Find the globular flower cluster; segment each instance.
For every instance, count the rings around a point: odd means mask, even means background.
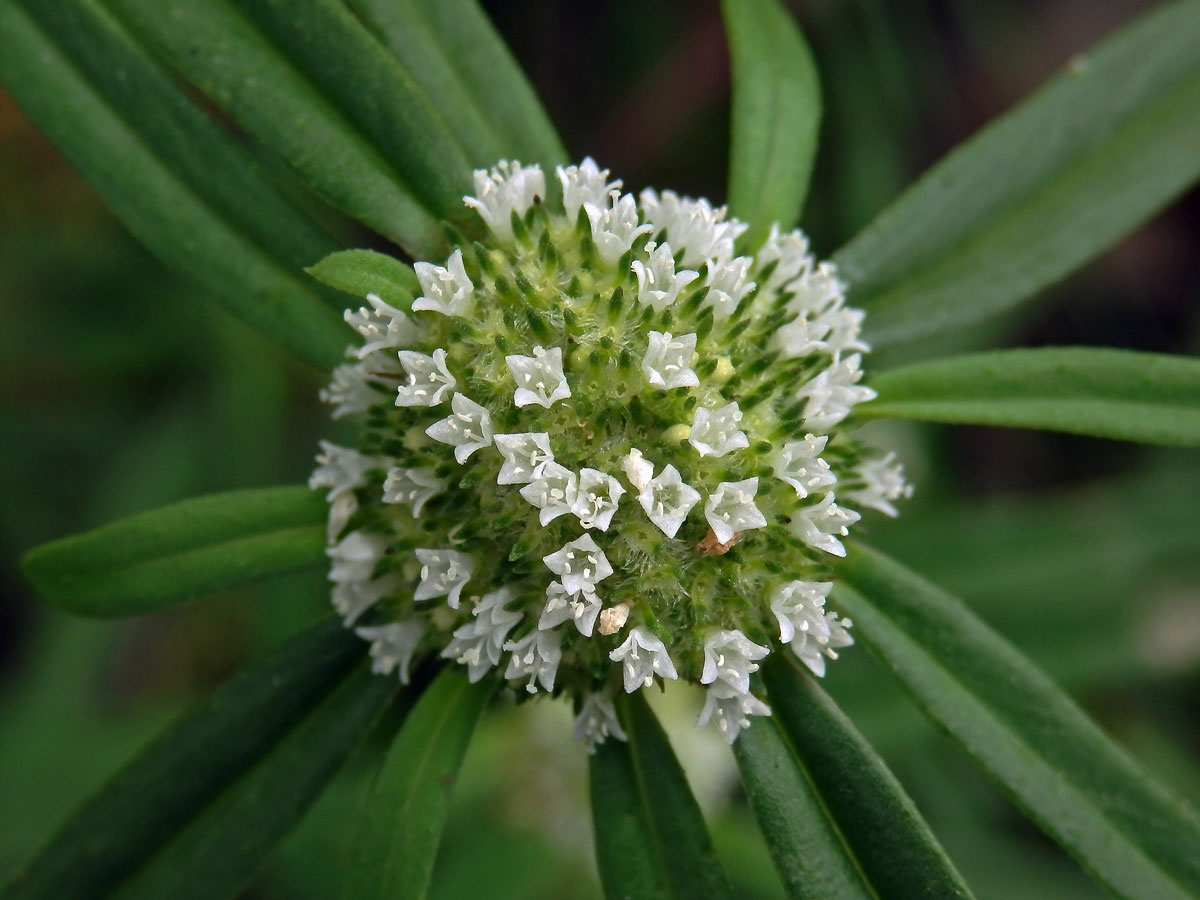
[[[842,540],[867,506],[895,516],[894,501],[910,493],[897,462],[837,430],[857,404],[874,396],[861,381],[861,312],[847,307],[833,265],[816,262],[802,233],[773,230],[759,248],[740,245],[747,226],[707,202],[647,189],[635,198],[588,158],[580,165],[557,169],[550,185],[540,167],[507,162],[475,174],[475,195],[464,200],[481,218],[486,241],[461,240],[443,264],[416,263],[421,294],[403,309],[368,294],[366,306],[345,316],[361,338],[322,395],[337,417],[361,417],[361,438],[354,449],[323,442],[310,486],[328,490],[332,605],[369,645],[375,670],[407,681],[413,661],[436,653],[465,666],[471,681],[496,676],[529,693],[568,694],[577,704],[576,736],[592,747],[609,736],[624,738],[613,697],[677,678],[699,683],[708,693],[699,724],[713,721],[729,741],[767,708],[750,677],[773,648],[787,647],[817,675],[850,639],[850,622],[828,608],[832,556],[845,555]]]

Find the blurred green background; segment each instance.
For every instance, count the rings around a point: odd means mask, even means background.
[[[196,493],[304,480],[318,439],[332,431],[315,395],[323,379],[221,312],[142,251],[6,96],[0,92],[0,734],[0,879],[46,838],[66,813],[166,721],[261,650],[325,612],[322,572],[296,576],[127,622],[69,620],[40,603],[18,574],[17,557],[38,542]],[[1069,689],[1109,731],[1186,797],[1200,799],[1200,457],[1078,437],[978,428],[880,428],[880,439],[896,446],[919,490],[899,522],[869,521],[871,541],[961,596]],[[1147,3],[1047,0],[1019,2],[812,0],[792,3],[813,44],[823,76],[826,112],[818,167],[804,222],[822,256],[839,246],[928,165]],[[718,199],[723,195],[728,126],[727,54],[716,2],[514,2],[486,4],[540,92],[574,156],[591,154],[636,189],[649,184]],[[569,737],[569,713],[563,705],[534,704],[488,716],[468,758],[437,876],[437,897],[596,897],[582,751]],[[832,667],[827,685],[886,757],[981,897],[1083,898],[1102,894],[941,737],[857,648]],[[1108,254],[1034,303],[1001,320],[939,342],[939,349],[1083,343],[1189,354],[1200,353],[1200,192],[1194,191]],[[700,696],[683,690],[661,697],[732,876],[746,898],[777,896],[779,889],[737,785],[730,756],[714,732],[690,729]],[[352,765],[249,892],[256,899],[333,896],[361,783]],[[900,349],[869,363],[886,366],[912,351]]]

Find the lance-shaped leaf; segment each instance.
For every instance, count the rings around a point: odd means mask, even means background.
[[[374,53],[363,43],[372,41],[344,10],[327,3],[306,4],[303,10],[287,9],[297,18],[295,31],[275,17],[285,12],[255,8],[266,24],[254,22],[246,10],[223,0],[180,0],[167,7],[151,0],[112,0],[110,6],[128,27],[235,120],[252,137],[284,160],[308,187],[342,211],[393,240],[418,257],[434,254],[444,245],[436,220],[461,207],[461,191],[450,185],[469,186],[469,165],[438,116],[421,96],[386,66],[368,79],[361,69],[368,61],[388,56],[375,44]],[[364,95],[353,107],[339,107],[350,90]],[[319,67],[314,60],[317,37],[328,42]],[[374,142],[385,132],[404,145],[383,147]],[[340,70],[345,78],[332,94],[331,71]],[[371,132],[363,130],[363,116],[376,115]],[[387,104],[387,111],[362,109],[373,103]],[[356,50],[368,55],[359,61],[347,56]]]
[[[1200,360],[1108,349],[1076,348],[1044,348],[996,351],[915,364],[883,372],[870,382],[880,396],[855,411],[867,418],[895,417],[961,424],[981,424],[1045,429],[1160,444],[1200,446]]]
[[[538,97],[476,0],[348,0],[351,7],[406,68],[411,76],[437,105],[475,165],[489,165],[502,158],[516,158],[549,166],[565,162],[566,153]]]
[[[379,898],[406,900],[424,897],[428,889],[457,774],[474,729],[495,684],[489,677],[472,685],[463,668],[449,665],[424,692],[393,744],[367,800],[355,837],[355,857],[348,875],[344,896],[356,900]]]
[[[153,743],[76,812],[28,866],[17,872],[4,894],[5,900],[87,900],[108,896],[174,838],[236,781],[272,752],[338,686],[363,655],[364,643],[335,621],[328,621],[290,641],[229,681]]]
[[[617,705],[629,742],[608,738],[589,759],[590,781],[597,861],[606,897],[612,900],[619,898],[670,898],[676,900],[732,897],[731,889],[713,850],[704,820],[663,730],[640,692],[619,697]]]
[[[769,823],[778,821],[787,829],[805,829],[804,816],[822,815],[827,818],[829,831],[837,836],[842,852],[852,858],[872,896],[902,898],[914,896],[969,897],[971,893],[899,782],[866,740],[812,677],[799,671],[796,662],[777,653],[763,666],[763,677],[776,723],[790,752],[792,766],[802,774],[811,797],[809,804],[778,802],[775,818],[759,819],[781,872],[799,874],[809,880],[820,864],[804,855],[804,847],[773,835]],[[756,808],[772,803],[760,795],[771,788],[760,763],[746,787]],[[734,747],[744,774],[755,753],[741,747],[742,741],[759,726],[746,730]],[[807,890],[794,892],[794,896],[832,896],[840,893],[805,884]]]
[[[808,186],[816,150],[821,108],[817,71],[809,49],[790,12],[776,0],[723,0],[722,8],[731,54],[732,93],[729,204],[732,212],[752,225],[744,239],[748,247],[758,247],[774,221],[787,230],[799,217]]]
[[[203,114],[184,108],[160,74],[109,19],[89,5],[71,1],[63,4],[37,3],[38,19],[15,3],[0,4],[0,76],[29,115],[105,198],[118,217],[156,256],[213,291],[228,310],[279,344],[321,367],[331,367],[340,357],[345,343],[336,313],[289,267],[305,255],[326,252],[328,244],[264,186],[254,187],[261,175]],[[276,218],[273,238],[268,218]],[[40,19],[55,25],[53,33]]]
[[[238,491],[190,499],[102,526],[96,530],[44,544],[27,553],[22,562],[24,572],[43,595],[66,610],[83,615],[114,617],[141,613],[251,581],[324,564],[326,504],[319,494],[299,486]]]
[[[419,295],[421,289],[413,269],[394,257],[368,250],[346,250],[333,253],[306,269],[309,274],[326,285],[357,296],[360,300],[370,293],[374,293],[387,303],[402,310],[410,309],[415,296]]]
[[[876,654],[920,704],[1030,816],[1115,896],[1181,898],[1200,895],[1200,818],[1183,801],[1171,795],[1095,725],[1066,695],[1016,650],[955,599],[888,558],[861,546],[855,546],[839,569],[842,580],[834,590],[838,606],[853,617],[856,635]]]
[[[923,337],[979,321],[1014,306],[1096,256],[1172,200],[1200,175],[1200,72],[1200,6],[1190,1],[1161,4],[1068,65],[1065,70],[1037,93],[958,148],[925,175],[834,257],[850,287],[854,304],[868,311],[864,338],[877,347]]]

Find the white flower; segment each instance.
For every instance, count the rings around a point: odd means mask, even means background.
[[[699,386],[698,375],[690,367],[696,349],[697,335],[693,333],[675,336],[668,332],[659,332],[651,330],[648,334],[648,347],[643,357],[642,369],[648,383],[652,386],[665,389]]]
[[[718,680],[739,694],[749,693],[749,676],[760,667],[753,661],[765,658],[769,653],[769,648],[753,643],[739,630],[720,630],[708,636],[703,645],[704,664],[700,680],[702,684],[712,684]]]
[[[446,595],[448,604],[453,610],[458,608],[462,589],[469,581],[474,570],[474,560],[468,554],[450,549],[431,549],[424,548],[413,551],[421,565],[420,579],[413,596],[414,601],[421,601]]]
[[[776,617],[780,630],[780,642],[791,643],[797,634],[811,634],[828,638],[828,633],[824,605],[833,586],[832,582],[815,582],[793,581],[774,589],[771,598],[771,610]]]
[[[818,504],[800,508],[793,513],[791,527],[794,533],[808,545],[843,558],[846,554],[844,546],[834,535],[846,536],[849,532],[848,528],[862,517],[857,512],[839,507],[836,503],[833,492],[827,492]]]
[[[793,487],[798,497],[805,498],[812,492],[831,487],[835,484],[836,478],[827,462],[818,456],[824,449],[828,440],[827,436],[816,436],[808,433],[803,440],[787,442],[775,455],[773,462],[774,474],[781,480]]]
[[[518,641],[509,641],[504,644],[503,649],[512,653],[508,666],[504,674],[504,679],[529,678],[525,691],[536,694],[539,681],[544,690],[552,692],[558,665],[562,655],[560,636],[550,630],[534,630]]]
[[[387,503],[402,503],[411,505],[413,518],[418,517],[425,503],[434,496],[445,491],[446,484],[434,476],[432,470],[392,467],[388,471],[383,487],[383,501]]]
[[[613,702],[608,690],[589,694],[583,703],[574,723],[574,740],[586,742],[586,749],[589,754],[594,753],[596,746],[604,742],[610,735],[624,742],[627,738],[621,727],[613,705]]]
[[[370,643],[369,653],[372,659],[372,671],[377,674],[386,675],[397,669],[401,684],[409,684],[409,671],[414,653],[427,629],[426,623],[419,619],[413,618],[378,626],[356,628],[356,634]]]
[[[898,516],[898,511],[891,501],[912,497],[913,487],[904,478],[902,464],[896,461],[895,453],[888,453],[886,456],[868,460],[860,464],[855,471],[865,484],[862,488],[845,492],[845,497],[858,505],[876,509],[893,518]]]
[[[770,708],[751,694],[747,693],[736,693],[725,690],[723,685],[715,685],[707,691],[706,702],[697,722],[697,728],[706,724],[711,720],[715,722],[725,739],[731,744],[735,741],[741,730],[750,726],[749,715],[766,716],[771,714]]]
[[[319,400],[334,406],[331,417],[335,419],[364,412],[381,397],[368,380],[369,373],[364,365],[360,364],[342,364],[333,369],[331,383],[319,392]]]
[[[596,469],[584,468],[579,471],[577,491],[571,509],[585,529],[595,528],[606,531],[618,507],[619,499],[626,491],[616,478]]]
[[[710,264],[705,284],[710,288],[706,298],[706,303],[712,306],[715,319],[719,320],[727,318],[733,313],[746,295],[756,287],[756,283],[748,279],[749,268],[754,261],[751,257],[740,256],[727,262]]]
[[[539,510],[539,523],[544,526],[557,517],[571,512],[574,505],[577,492],[577,478],[574,472],[554,462],[545,462],[540,468],[534,480],[520,489],[520,495]]]
[[[822,625],[803,632],[798,632],[796,637],[790,644],[791,649],[798,659],[820,678],[825,675],[826,659],[837,659],[836,649],[855,643],[847,630],[852,624],[850,619],[839,619],[834,612],[826,612]]]
[[[639,494],[647,488],[653,476],[654,467],[637,448],[632,448],[622,461],[622,468],[628,480]]]
[[[813,268],[815,261],[809,250],[807,237],[798,229],[782,235],[777,224],[772,224],[769,236],[755,255],[758,272],[764,271],[769,264],[776,263],[764,285],[764,291],[774,293]]]
[[[683,288],[700,276],[698,272],[686,269],[677,273],[670,245],[665,242],[657,245],[653,242],[648,242],[644,248],[649,254],[648,262],[644,264],[639,260],[635,260],[630,264],[638,283],[638,301],[644,305],[648,305],[659,311],[672,304],[678,297]]]
[[[430,407],[443,403],[447,393],[453,391],[457,381],[446,366],[447,351],[438,347],[431,355],[405,350],[399,351],[398,358],[407,375],[407,383],[399,385],[395,405],[403,407],[421,406]]]
[[[568,543],[554,553],[543,557],[543,561],[554,574],[559,576],[564,588],[572,594],[586,590],[593,590],[597,583],[612,574],[614,570],[601,549],[596,544],[590,534],[585,534],[580,538]]]
[[[425,433],[434,440],[454,446],[454,454],[458,464],[463,464],[476,451],[490,445],[492,441],[492,432],[490,415],[487,409],[459,393],[455,393],[452,398],[452,414],[428,427]]]
[[[583,207],[591,225],[593,241],[600,257],[610,265],[616,264],[625,253],[629,251],[638,237],[650,231],[651,225],[639,224],[636,204],[631,194],[622,196],[615,190],[610,192],[611,206],[584,202]]]
[[[382,536],[361,531],[354,531],[347,535],[336,545],[327,549],[326,553],[332,562],[328,576],[329,580],[336,583],[364,583],[370,580],[375,566],[382,558],[387,548],[387,542]]]
[[[696,266],[710,260],[724,261],[732,257],[736,238],[746,230],[746,225],[735,220],[725,222],[726,208],[714,209],[708,201],[680,197],[672,191],[666,190],[660,195],[650,188],[640,194],[640,204],[644,217],[652,226],[651,234],[656,235],[662,231],[666,231],[666,238],[677,253],[682,252],[683,265]]]
[[[498,434],[494,435],[494,442],[504,461],[497,478],[497,484],[526,484],[533,481],[540,472],[543,464],[553,461],[554,457],[549,444],[549,435],[543,432],[536,433]]]
[[[701,456],[722,456],[732,451],[749,447],[749,441],[745,433],[737,429],[743,416],[736,402],[732,402],[714,411],[704,407],[697,407],[688,440]]]
[[[870,350],[869,346],[858,339],[865,314],[864,311],[842,306],[824,313],[823,319],[829,327],[826,343],[832,353],[839,356],[849,351],[865,352]]]
[[[719,544],[727,544],[737,533],[767,525],[767,520],[753,501],[758,487],[758,476],[738,482],[722,482],[710,497],[705,506],[705,516]]]
[[[378,350],[394,350],[408,346],[419,337],[419,329],[405,313],[384,302],[378,295],[371,293],[365,295],[369,305],[354,311],[347,309],[343,319],[361,335],[365,343],[356,351],[360,360]]]
[[[862,375],[860,367],[861,357],[856,353],[843,360],[837,360],[828,368],[823,370],[797,391],[797,398],[807,398],[804,414],[806,428],[816,432],[826,432],[847,417],[855,404],[875,398],[876,392],[872,388],[856,385]]]
[[[522,218],[537,199],[546,197],[545,179],[541,168],[535,164],[523,168],[518,160],[510,161],[503,160],[490,170],[473,170],[475,196],[463,197],[465,205],[476,210],[495,236],[503,242],[512,242],[512,214]]]
[[[349,627],[368,609],[385,596],[396,592],[400,586],[399,577],[393,572],[378,579],[362,582],[345,582],[335,584],[331,596],[332,605],[341,617],[345,626]]]
[[[675,536],[690,511],[701,498],[700,492],[682,481],[682,477],[676,468],[669,464],[655,477],[648,480],[638,495],[639,502],[650,521],[671,539]]]
[[[517,384],[514,396],[514,404],[518,407],[536,403],[548,409],[555,401],[571,397],[571,391],[564,374],[563,367],[562,349],[556,346],[547,351],[538,345],[534,350],[534,356],[509,355],[504,358]]]
[[[423,293],[421,297],[416,298],[412,306],[413,311],[429,310],[449,316],[465,316],[470,309],[474,286],[465,269],[461,250],[456,249],[449,257],[446,268],[425,262],[414,263],[414,269]]]
[[[551,629],[568,620],[572,620],[580,633],[586,637],[591,637],[602,604],[600,598],[587,586],[574,592],[568,592],[561,582],[555,581],[550,584],[546,591],[547,600],[538,623],[538,629]]]
[[[633,629],[627,638],[620,646],[609,653],[609,657],[612,661],[622,663],[625,692],[630,693],[642,687],[650,687],[653,683],[653,676],[657,675],[664,679],[676,679],[678,675],[663,641],[655,636],[644,627],[638,626]]]
[[[789,296],[786,305],[787,310],[811,316],[819,316],[833,311],[844,303],[845,284],[837,277],[836,265],[826,261],[806,268],[799,276],[789,282],[784,289]]]
[[[860,311],[839,305],[841,301],[839,296],[835,305],[820,312],[807,309],[798,309],[796,317],[777,329],[772,339],[772,346],[777,347],[786,357],[797,358],[819,353],[824,353],[837,357],[848,351],[867,351],[869,347],[858,339],[864,314]]]
[[[484,595],[474,607],[472,621],[454,631],[452,639],[441,655],[468,666],[469,681],[474,684],[498,663],[508,633],[521,619],[521,612],[505,610],[505,604],[513,598],[513,592],[507,587]]]
[[[325,499],[332,501],[365,485],[365,477],[367,472],[373,469],[382,468],[387,463],[378,457],[364,455],[353,449],[344,447],[323,440],[319,442],[321,452],[316,456],[317,467],[310,476],[308,483],[310,489],[330,488]]]
[[[563,202],[567,218],[571,223],[577,219],[580,207],[586,202],[598,207],[606,204],[611,192],[621,187],[621,180],[607,181],[610,173],[608,169],[601,170],[591,157],[585,157],[580,166],[556,167],[556,175],[562,186],[563,192]]]

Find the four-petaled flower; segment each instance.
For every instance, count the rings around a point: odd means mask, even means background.
[[[747,530],[767,526],[767,520],[754,502],[758,487],[758,476],[736,482],[721,482],[705,504],[705,516],[718,543],[727,544],[736,534]]]
[[[414,269],[423,294],[413,301],[412,311],[430,310],[448,316],[464,316],[470,311],[474,285],[465,269],[461,251],[456,249],[449,258],[445,267],[423,262],[415,263]]]
[[[446,366],[446,350],[438,347],[431,355],[405,350],[398,351],[398,359],[407,376],[407,381],[398,385],[396,405],[403,407],[419,406],[430,407],[441,404],[448,392],[453,392],[457,381]]]
[[[633,628],[626,640],[608,655],[611,660],[622,663],[622,667],[625,692],[630,693],[640,688],[652,686],[655,675],[668,680],[677,678],[678,674],[663,641],[641,626]]]
[[[534,356],[511,355],[504,357],[517,385],[513,401],[515,406],[520,407],[535,403],[548,408],[556,401],[571,397],[571,391],[564,374],[562,350],[559,346],[547,350],[538,346],[533,349]]]
[[[648,347],[643,357],[642,369],[648,383],[652,386],[665,389],[698,386],[700,382],[696,373],[690,366],[695,352],[697,337],[694,333],[675,336],[668,332],[659,332],[651,330],[648,334]]]
[[[689,437],[689,441],[701,456],[723,456],[730,452],[748,447],[749,443],[747,435],[737,427],[744,417],[737,403],[732,402],[716,410],[700,407],[696,409]]]
[[[420,580],[414,592],[414,601],[420,601],[446,595],[448,605],[455,610],[458,606],[462,589],[470,579],[474,569],[474,561],[469,555],[452,549],[427,549],[423,548],[413,551],[421,565]]]
[[[492,441],[491,417],[487,409],[460,393],[454,393],[451,403],[452,414],[426,428],[426,434],[435,440],[453,446],[456,461],[463,465],[473,453],[490,445]]]

